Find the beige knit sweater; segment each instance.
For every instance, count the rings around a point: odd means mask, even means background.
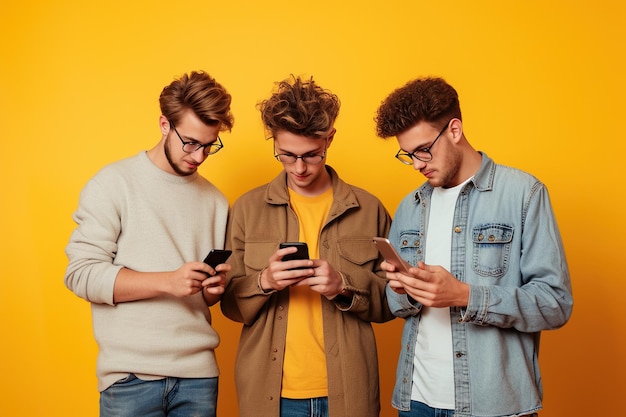
[[[197,173],[187,177],[171,175],[161,170],[143,153],[109,165],[96,174],[81,192],[79,206],[73,217],[77,225],[66,248],[69,263],[65,277],[65,285],[77,295],[91,303],[94,332],[99,348],[97,364],[98,390],[102,391],[131,372],[143,379],[159,379],[167,376],[195,378],[218,376],[218,369],[213,350],[219,345],[219,336],[212,327],[209,309],[200,293],[184,298],[165,296],[141,301],[113,304],[113,287],[118,271],[123,267],[142,272],[173,271],[186,262],[202,260],[211,248],[223,248],[229,201],[216,187]]]

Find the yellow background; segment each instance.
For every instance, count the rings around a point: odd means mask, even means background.
[[[623,271],[624,171],[625,148],[622,127],[625,95],[624,32],[626,6],[619,1],[426,1],[415,0],[374,2],[329,0],[140,2],[112,0],[108,2],[5,0],[0,5],[0,200],[2,211],[0,227],[0,416],[97,416],[95,369],[96,348],[92,335],[89,305],[64,288],[65,244],[74,225],[71,219],[82,186],[101,166],[150,147],[159,139],[157,98],[163,86],[185,71],[205,68],[233,94],[234,131],[222,136],[226,148],[200,168],[233,201],[241,193],[272,178],[281,168],[273,158],[254,104],[269,94],[274,82],[292,74],[313,75],[320,84],[338,94],[343,104],[329,161],[345,179],[378,195],[392,213],[403,196],[423,181],[422,176],[394,160],[396,140],[384,141],[375,138],[373,116],[381,100],[393,89],[420,75],[440,75],[458,89],[464,114],[464,131],[471,142],[498,162],[518,167],[537,175],[549,187],[569,258],[575,297],[574,318],[561,330],[543,333],[541,357],[545,394],[543,417],[620,414],[626,373],[623,299],[626,288]],[[224,337],[217,354],[222,370],[219,410],[221,416],[236,416],[232,370],[239,328],[214,309],[215,325]],[[399,345],[401,321],[376,326],[380,348],[382,416],[396,416],[389,403]]]

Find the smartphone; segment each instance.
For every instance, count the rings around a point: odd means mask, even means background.
[[[280,249],[290,247],[297,247],[297,252],[286,255],[282,258],[282,261],[296,260],[300,260],[309,259],[308,246],[305,242],[282,242],[279,246]],[[306,267],[294,268],[297,269],[304,269],[308,267]]]
[[[205,258],[203,262],[207,264],[215,269],[217,265],[225,263],[227,259],[228,259],[232,252],[231,250],[216,249],[212,249],[209,253]]]
[[[379,251],[383,256],[387,262],[395,266],[397,271],[410,275],[409,270],[410,266],[397,252],[388,239],[380,237],[374,237],[373,240],[377,247]]]

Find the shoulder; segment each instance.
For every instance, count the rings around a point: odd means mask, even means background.
[[[105,178],[109,179],[123,177],[131,174],[141,168],[141,155],[134,155],[108,164],[103,167],[94,175],[93,179],[98,179]]]
[[[370,192],[363,188],[350,184],[346,184],[349,188],[354,194],[357,198],[360,203],[370,204],[374,204],[383,205],[379,198]]]
[[[234,203],[233,207],[241,206],[258,205],[264,203],[267,192],[268,184],[265,184],[254,188],[246,192],[237,198]]]
[[[512,187],[528,189],[540,187],[543,187],[543,183],[535,176],[521,169],[509,166],[497,164],[495,165],[494,188],[499,187]]]

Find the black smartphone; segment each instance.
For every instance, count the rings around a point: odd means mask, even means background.
[[[216,249],[212,249],[209,253],[205,258],[203,262],[214,268],[218,265],[226,262],[232,252],[231,250]]]
[[[387,262],[395,266],[397,271],[410,275],[409,270],[410,266],[397,252],[391,244],[389,240],[385,238],[379,237],[374,237],[373,240],[377,247],[379,251],[383,256]]]
[[[286,255],[282,258],[282,261],[296,260],[300,260],[309,259],[308,246],[305,242],[282,242],[279,246],[280,249],[290,247],[297,247],[297,252]],[[299,269],[305,269],[304,268],[297,268]]]

